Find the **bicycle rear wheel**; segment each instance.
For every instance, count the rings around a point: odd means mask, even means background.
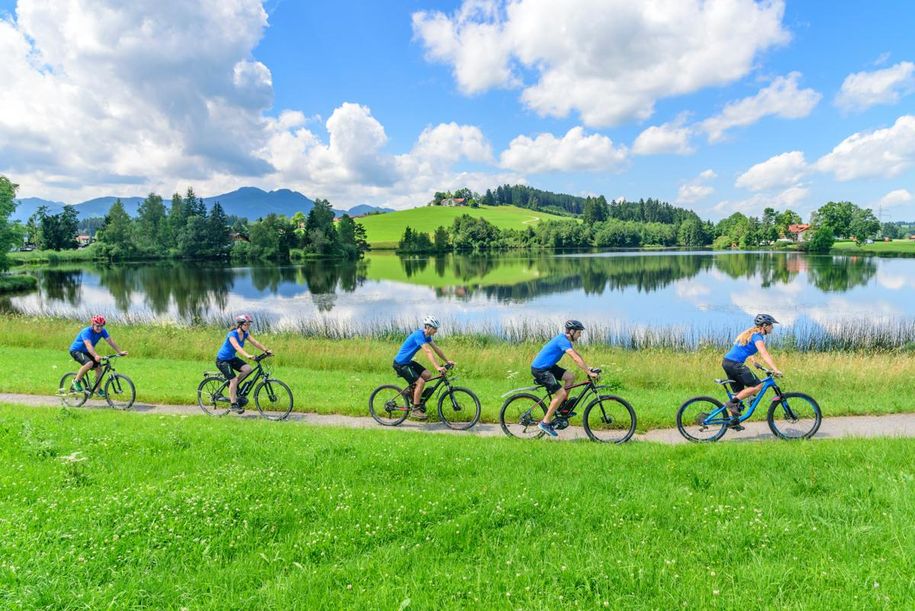
[[[480,399],[470,390],[463,387],[453,387],[448,391],[442,394],[438,402],[438,410],[440,418],[449,428],[459,430],[466,430],[471,428],[478,422],[481,411]]]
[[[410,415],[410,404],[402,389],[393,385],[382,385],[373,391],[369,399],[369,411],[373,418],[380,424],[384,426],[395,426],[400,424]]]
[[[77,373],[71,372],[65,374],[60,380],[58,393],[64,405],[71,407],[78,407],[83,405],[89,397],[88,392],[84,391],[79,391],[72,387]],[[83,383],[88,382],[84,378]]]
[[[105,397],[110,407],[117,409],[127,410],[133,405],[136,396],[135,387],[132,381],[126,376],[122,374],[112,374],[106,382],[105,387]]]
[[[230,404],[228,394],[227,381],[221,376],[207,376],[202,380],[197,389],[198,406],[208,415],[215,416],[222,416],[228,413]]]
[[[521,393],[509,397],[503,404],[500,410],[500,425],[504,433],[510,437],[522,439],[536,439],[542,437],[544,433],[538,428],[538,424],[546,414],[547,405],[541,397],[527,393]]]
[[[635,432],[636,424],[636,415],[630,404],[620,397],[608,395],[602,395],[592,401],[586,408],[583,415],[583,422],[586,433],[592,440],[597,442],[621,444],[629,440]]]
[[[779,399],[772,402],[768,410],[767,419],[771,431],[778,437],[785,440],[800,439],[809,439],[818,431],[822,418],[820,408],[814,399],[808,395],[801,393],[782,393]]]
[[[694,397],[685,402],[677,411],[676,419],[678,431],[688,440],[692,442],[711,442],[719,440],[726,432],[729,419],[729,415],[719,400],[711,397]]]
[[[272,378],[262,382],[255,390],[254,397],[255,404],[261,416],[269,420],[275,421],[286,420],[293,408],[293,396],[291,390],[284,382]]]

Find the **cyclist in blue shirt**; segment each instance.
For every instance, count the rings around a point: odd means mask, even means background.
[[[127,356],[127,352],[120,349],[105,329],[106,319],[101,315],[94,315],[91,320],[91,325],[81,330],[72,343],[69,349],[69,353],[81,366],[75,377],[73,388],[78,391],[83,391],[82,380],[83,376],[91,369],[95,369],[97,377],[100,357],[95,350],[96,344],[103,338],[121,356]],[[105,393],[99,388],[98,394],[103,397]]]
[[[244,345],[247,339],[256,347],[266,353],[270,353],[270,350],[256,340],[250,333],[250,328],[253,318],[250,314],[240,314],[235,319],[235,328],[228,332],[224,342],[216,356],[216,366],[229,382],[229,392],[230,408],[235,412],[244,413],[244,408],[239,406],[237,398],[237,389],[240,382],[252,371],[252,367],[236,355],[240,352],[247,360],[255,357],[244,350]],[[236,376],[235,371],[240,372]]]
[[[745,363],[748,359],[755,363],[754,355],[758,354],[774,372],[777,377],[783,374],[774,363],[765,345],[765,337],[771,333],[777,321],[770,314],[758,314],[754,319],[754,326],[747,329],[738,336],[729,352],[723,357],[722,366],[729,380],[733,380],[731,387],[735,394],[732,399],[725,404],[731,416],[729,427],[737,431],[745,429],[739,423],[740,410],[739,401],[754,395],[761,390],[762,384]]]
[[[552,437],[557,437],[558,433],[552,425],[553,416],[558,407],[568,398],[568,389],[574,384],[575,378],[574,374],[564,369],[557,364],[564,355],[568,354],[577,365],[591,377],[598,377],[597,373],[591,370],[580,355],[574,350],[572,343],[579,339],[584,329],[583,324],[576,320],[567,320],[564,326],[564,331],[553,338],[543,347],[531,364],[531,371],[536,383],[545,386],[549,393],[553,393],[553,397],[543,420],[538,424],[538,428]]]
[[[427,418],[425,408],[422,404],[422,394],[426,381],[432,377],[432,373],[412,358],[421,348],[438,372],[445,372],[445,367],[440,365],[435,357],[436,353],[447,364],[454,365],[454,362],[448,359],[440,348],[433,342],[432,338],[441,326],[439,320],[433,316],[426,316],[423,321],[423,327],[411,333],[402,344],[393,361],[393,370],[409,384],[415,385],[412,399],[414,416],[418,419],[423,419]]]

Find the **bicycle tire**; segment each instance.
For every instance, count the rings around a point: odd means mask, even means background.
[[[707,416],[725,405],[716,398],[705,396],[698,396],[690,399],[681,405],[676,414],[677,427],[682,436],[689,441],[699,443],[707,443],[719,440],[727,432],[727,416],[722,416],[722,423],[715,422],[708,424],[701,424]],[[707,436],[701,434],[707,431],[711,431]]]
[[[544,417],[548,407],[543,398],[529,393],[518,393],[507,398],[500,409],[499,419],[501,428],[507,436],[520,439],[537,439],[543,436],[544,432],[539,429],[537,425]]]
[[[583,414],[583,423],[585,431],[591,440],[595,442],[621,444],[626,442],[634,435],[636,428],[636,414],[631,405],[624,399],[618,396],[610,395],[600,395],[587,406]],[[592,423],[592,413],[595,417]],[[598,405],[599,409],[593,409]]]
[[[60,396],[63,404],[69,407],[79,407],[85,404],[88,399],[89,395],[86,391],[76,391],[71,387],[76,376],[76,372],[70,372],[63,375],[60,381],[58,393]]]
[[[106,382],[104,387],[106,400],[110,407],[115,409],[128,410],[134,403],[136,396],[135,386],[130,378],[122,374],[112,374]]]
[[[450,428],[456,430],[467,430],[473,427],[479,420],[481,412],[481,405],[478,397],[468,388],[454,386],[440,396],[438,402],[438,412],[441,420]],[[462,395],[466,395],[466,400],[457,399]]]
[[[406,420],[410,413],[410,407],[408,399],[404,394],[404,389],[394,385],[381,385],[371,393],[369,400],[369,411],[373,418],[383,426],[397,426]]]
[[[225,416],[229,411],[229,404],[228,397],[224,395],[227,385],[226,380],[221,376],[206,376],[198,386],[197,391],[198,405],[205,414],[213,416]],[[220,398],[225,400],[218,400]]]
[[[809,395],[797,392],[784,393],[771,403],[767,415],[767,421],[770,429],[775,436],[785,440],[808,439],[814,436],[821,425],[822,417],[820,408],[816,401]],[[794,427],[782,426],[780,422],[789,423]],[[788,400],[792,400],[789,405]]]
[[[256,388],[254,392],[254,398],[255,404],[261,416],[272,421],[278,421],[285,420],[289,415],[293,408],[294,398],[291,390],[288,385],[281,381],[273,378],[261,382]],[[270,402],[270,406],[262,406],[261,399],[261,391],[266,391],[266,400]],[[288,397],[288,403],[284,400]]]

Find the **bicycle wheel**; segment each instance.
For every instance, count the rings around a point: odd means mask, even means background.
[[[481,411],[481,405],[477,396],[469,389],[462,387],[453,387],[448,391],[441,394],[438,403],[438,410],[440,418],[450,429],[465,430],[472,428],[479,420]]]
[[[503,431],[507,436],[523,439],[534,439],[542,437],[544,433],[537,426],[545,415],[548,407],[543,398],[527,393],[521,393],[509,397],[503,404],[500,410],[500,424]]]
[[[261,416],[269,420],[276,421],[285,420],[293,408],[293,395],[288,385],[281,381],[271,378],[260,383],[254,392],[254,398],[255,404]]]
[[[773,434],[782,439],[790,440],[795,439],[809,439],[818,431],[822,418],[820,408],[814,399],[808,395],[801,393],[791,392],[782,394],[779,399],[772,402],[768,410],[767,419],[769,427]]]
[[[729,415],[719,400],[711,397],[694,397],[685,402],[677,411],[676,419],[678,431],[688,440],[692,442],[711,442],[719,440],[726,432],[729,419]]]
[[[634,410],[628,402],[620,397],[608,395],[602,395],[592,401],[586,408],[583,415],[584,428],[590,439],[597,442],[621,444],[629,440],[635,432],[636,424],[636,416]]]
[[[77,373],[71,372],[64,375],[60,380],[58,393],[64,405],[71,407],[78,407],[83,405],[89,397],[88,392],[84,391],[78,391],[72,387]],[[83,384],[87,381],[83,379]]]
[[[227,381],[221,376],[207,376],[202,380],[197,389],[198,404],[205,414],[216,416],[222,416],[228,413],[230,404],[228,394]]]
[[[122,374],[114,374],[109,377],[105,384],[105,397],[110,407],[117,409],[126,410],[130,408],[133,404],[136,396],[135,387],[132,381],[126,376]]]
[[[373,391],[369,399],[369,411],[373,418],[380,424],[384,426],[395,426],[400,424],[410,415],[410,404],[402,389],[393,385],[382,385]]]

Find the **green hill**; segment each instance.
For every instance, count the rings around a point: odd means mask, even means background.
[[[454,219],[465,214],[475,217],[483,217],[488,221],[501,229],[524,229],[530,224],[548,220],[573,220],[568,217],[564,217],[512,206],[481,206],[477,208],[461,207],[425,206],[407,210],[367,216],[358,218],[358,222],[365,227],[368,241],[373,248],[395,248],[402,236],[406,227],[432,234],[438,226],[450,227]]]

